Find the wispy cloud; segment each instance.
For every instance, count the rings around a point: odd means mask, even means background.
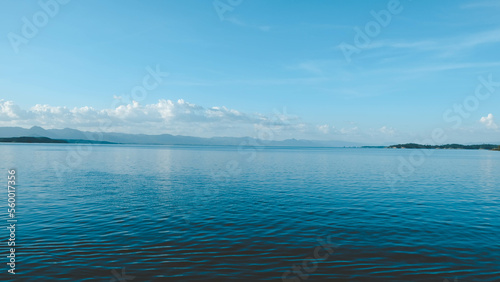
[[[333,126],[327,125],[329,124],[325,124],[323,125],[318,125],[317,127],[319,131],[325,134],[331,133],[330,132],[331,130],[336,128]]]
[[[353,26],[348,25],[330,24],[317,24],[305,23],[303,25],[309,28],[313,28],[331,30],[349,30],[353,29]]]
[[[402,72],[432,72],[463,69],[478,68],[482,68],[495,67],[500,66],[500,62],[481,62],[479,63],[453,63],[436,63],[432,65],[412,68],[410,67],[399,70]]]
[[[382,126],[384,127],[381,127],[378,131],[384,134],[390,135],[394,135],[396,132],[396,130],[394,128],[386,126]]]
[[[465,4],[461,5],[460,8],[464,9],[481,8],[500,8],[500,2],[498,1],[474,1],[476,2],[472,2]]]
[[[491,30],[474,34],[472,34],[468,36],[463,39],[457,44],[450,43],[447,47],[451,47],[449,48],[455,47],[456,49],[471,48],[478,46],[478,45],[494,43],[500,42],[500,29],[494,29],[496,30]]]
[[[471,49],[481,45],[497,43],[500,42],[500,29],[495,29],[487,31],[461,36],[428,39],[415,41],[382,40],[375,41],[366,47],[369,49],[388,48],[397,49],[409,49],[415,51],[436,51],[445,54],[455,53],[469,49]]]
[[[329,80],[329,78],[313,76],[308,77],[280,78],[271,78],[267,79],[263,78],[247,79],[219,80],[210,80],[188,79],[173,79],[166,84],[172,85],[187,86],[207,86],[230,85],[294,85],[309,84],[313,84]]]
[[[314,61],[305,61],[291,67],[289,67],[289,69],[296,70],[301,70],[306,72],[309,73],[317,75],[322,75],[323,73],[322,67],[322,63]]]
[[[235,25],[247,28],[257,29],[262,31],[266,32],[271,30],[271,26],[267,25],[261,25],[249,24],[233,16],[225,19],[226,21],[231,23]]]

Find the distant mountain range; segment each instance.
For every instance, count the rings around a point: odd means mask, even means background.
[[[114,133],[87,132],[68,128],[62,129],[44,129],[38,126],[35,126],[28,129],[19,127],[0,127],[0,138],[39,137],[44,137],[56,140],[64,140],[68,143],[89,143],[89,141],[99,141],[94,143],[112,143],[154,145],[227,145],[238,146],[242,145],[255,146],[287,146],[310,147],[359,147],[363,145],[359,143],[339,141],[324,141],[304,140],[290,139],[279,141],[273,141],[261,140],[250,137],[218,137],[206,138],[166,134],[154,135],[136,134]]]
[[[21,137],[14,137],[0,138],[0,142],[3,143],[73,143],[96,144],[115,144],[115,143],[104,141],[85,140],[79,139],[53,139],[46,137],[35,137],[23,136]]]

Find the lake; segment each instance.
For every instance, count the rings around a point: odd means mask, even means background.
[[[473,150],[434,150],[429,154],[414,150],[343,148],[259,148],[162,146],[28,144],[0,144],[0,168],[3,188],[4,225],[7,226],[7,170],[16,169],[16,275],[8,274],[8,247],[3,243],[4,261],[0,281],[372,281],[500,281],[500,152]],[[10,232],[3,228],[2,238],[6,243]]]

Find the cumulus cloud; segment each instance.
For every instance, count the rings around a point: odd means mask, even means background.
[[[492,129],[498,129],[498,125],[495,123],[493,114],[489,113],[486,117],[481,117],[480,122],[486,126],[487,128]]]
[[[298,118],[285,112],[276,111],[272,114],[253,113],[249,114],[222,106],[204,107],[181,100],[176,101],[161,99],[156,103],[143,105],[135,101],[106,109],[96,109],[88,106],[72,108],[38,104],[25,111],[11,101],[0,100],[0,126],[13,126],[30,127],[35,125],[47,128],[73,128],[81,130],[96,131],[102,130],[103,125],[107,125],[104,131],[115,132],[153,134],[174,134],[206,137],[219,136],[249,136],[264,127],[272,130],[275,138],[281,138],[276,134],[280,132],[290,137],[294,133],[307,132],[308,126]]]
[[[24,112],[17,106],[11,101],[6,101],[0,100],[0,121],[6,121],[14,119],[18,119],[27,114]]]
[[[372,137],[388,136],[394,129],[385,126],[375,135],[363,131],[354,124],[337,128],[330,124],[313,124],[303,121],[300,117],[287,113],[286,107],[268,114],[260,113],[247,113],[222,106],[205,107],[191,103],[181,99],[176,101],[163,99],[151,104],[142,104],[135,101],[121,105],[119,97],[115,97],[116,105],[103,109],[98,109],[88,106],[70,108],[69,107],[38,104],[27,109],[23,109],[11,101],[0,100],[0,126],[18,126],[28,128],[34,126],[40,126],[47,129],[55,129],[70,128],[85,131],[94,131],[130,133],[139,134],[167,134],[204,137],[224,136],[239,137],[247,136],[269,140],[299,139],[318,140],[331,140],[365,142]]]

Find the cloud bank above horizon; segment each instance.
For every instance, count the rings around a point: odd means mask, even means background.
[[[263,134],[271,133],[274,140],[281,140],[293,138],[302,139],[360,141],[370,136],[380,140],[397,136],[396,130],[387,126],[377,129],[373,129],[363,132],[354,124],[350,127],[337,128],[331,124],[322,124],[318,125],[305,122],[295,115],[288,114],[285,108],[269,114],[257,113],[247,113],[221,106],[205,107],[187,102],[182,99],[176,101],[161,99],[156,103],[143,105],[136,101],[126,104],[114,105],[106,109],[97,109],[87,106],[70,108],[62,106],[56,106],[37,104],[28,109],[23,109],[12,101],[0,100],[0,126],[13,126],[26,127],[39,126],[49,129],[71,128],[80,130],[145,134],[167,134],[206,137],[222,136],[237,137],[247,136],[261,138]]]
[[[406,133],[387,125],[377,128],[364,128],[355,122],[349,122],[349,126],[339,127],[329,123],[315,124],[304,121],[300,117],[288,113],[286,108],[268,114],[260,113],[247,113],[222,106],[205,107],[188,102],[182,99],[175,101],[160,98],[157,103],[147,104],[142,104],[136,101],[129,103],[121,103],[116,96],[116,103],[105,109],[97,109],[87,106],[70,108],[63,106],[56,106],[37,104],[28,109],[23,109],[12,101],[0,100],[0,126],[14,126],[25,127],[40,126],[47,129],[71,128],[86,131],[117,132],[139,134],[169,134],[202,137],[241,137],[270,138],[274,140],[297,139],[322,140],[334,140],[356,142],[367,144],[384,144],[402,142],[418,142],[425,134],[419,135]],[[489,132],[493,138],[498,135],[499,129],[494,120],[494,116],[490,113],[478,120],[475,127],[463,127],[453,132],[449,135],[480,132]],[[462,143],[470,140],[461,140]]]

